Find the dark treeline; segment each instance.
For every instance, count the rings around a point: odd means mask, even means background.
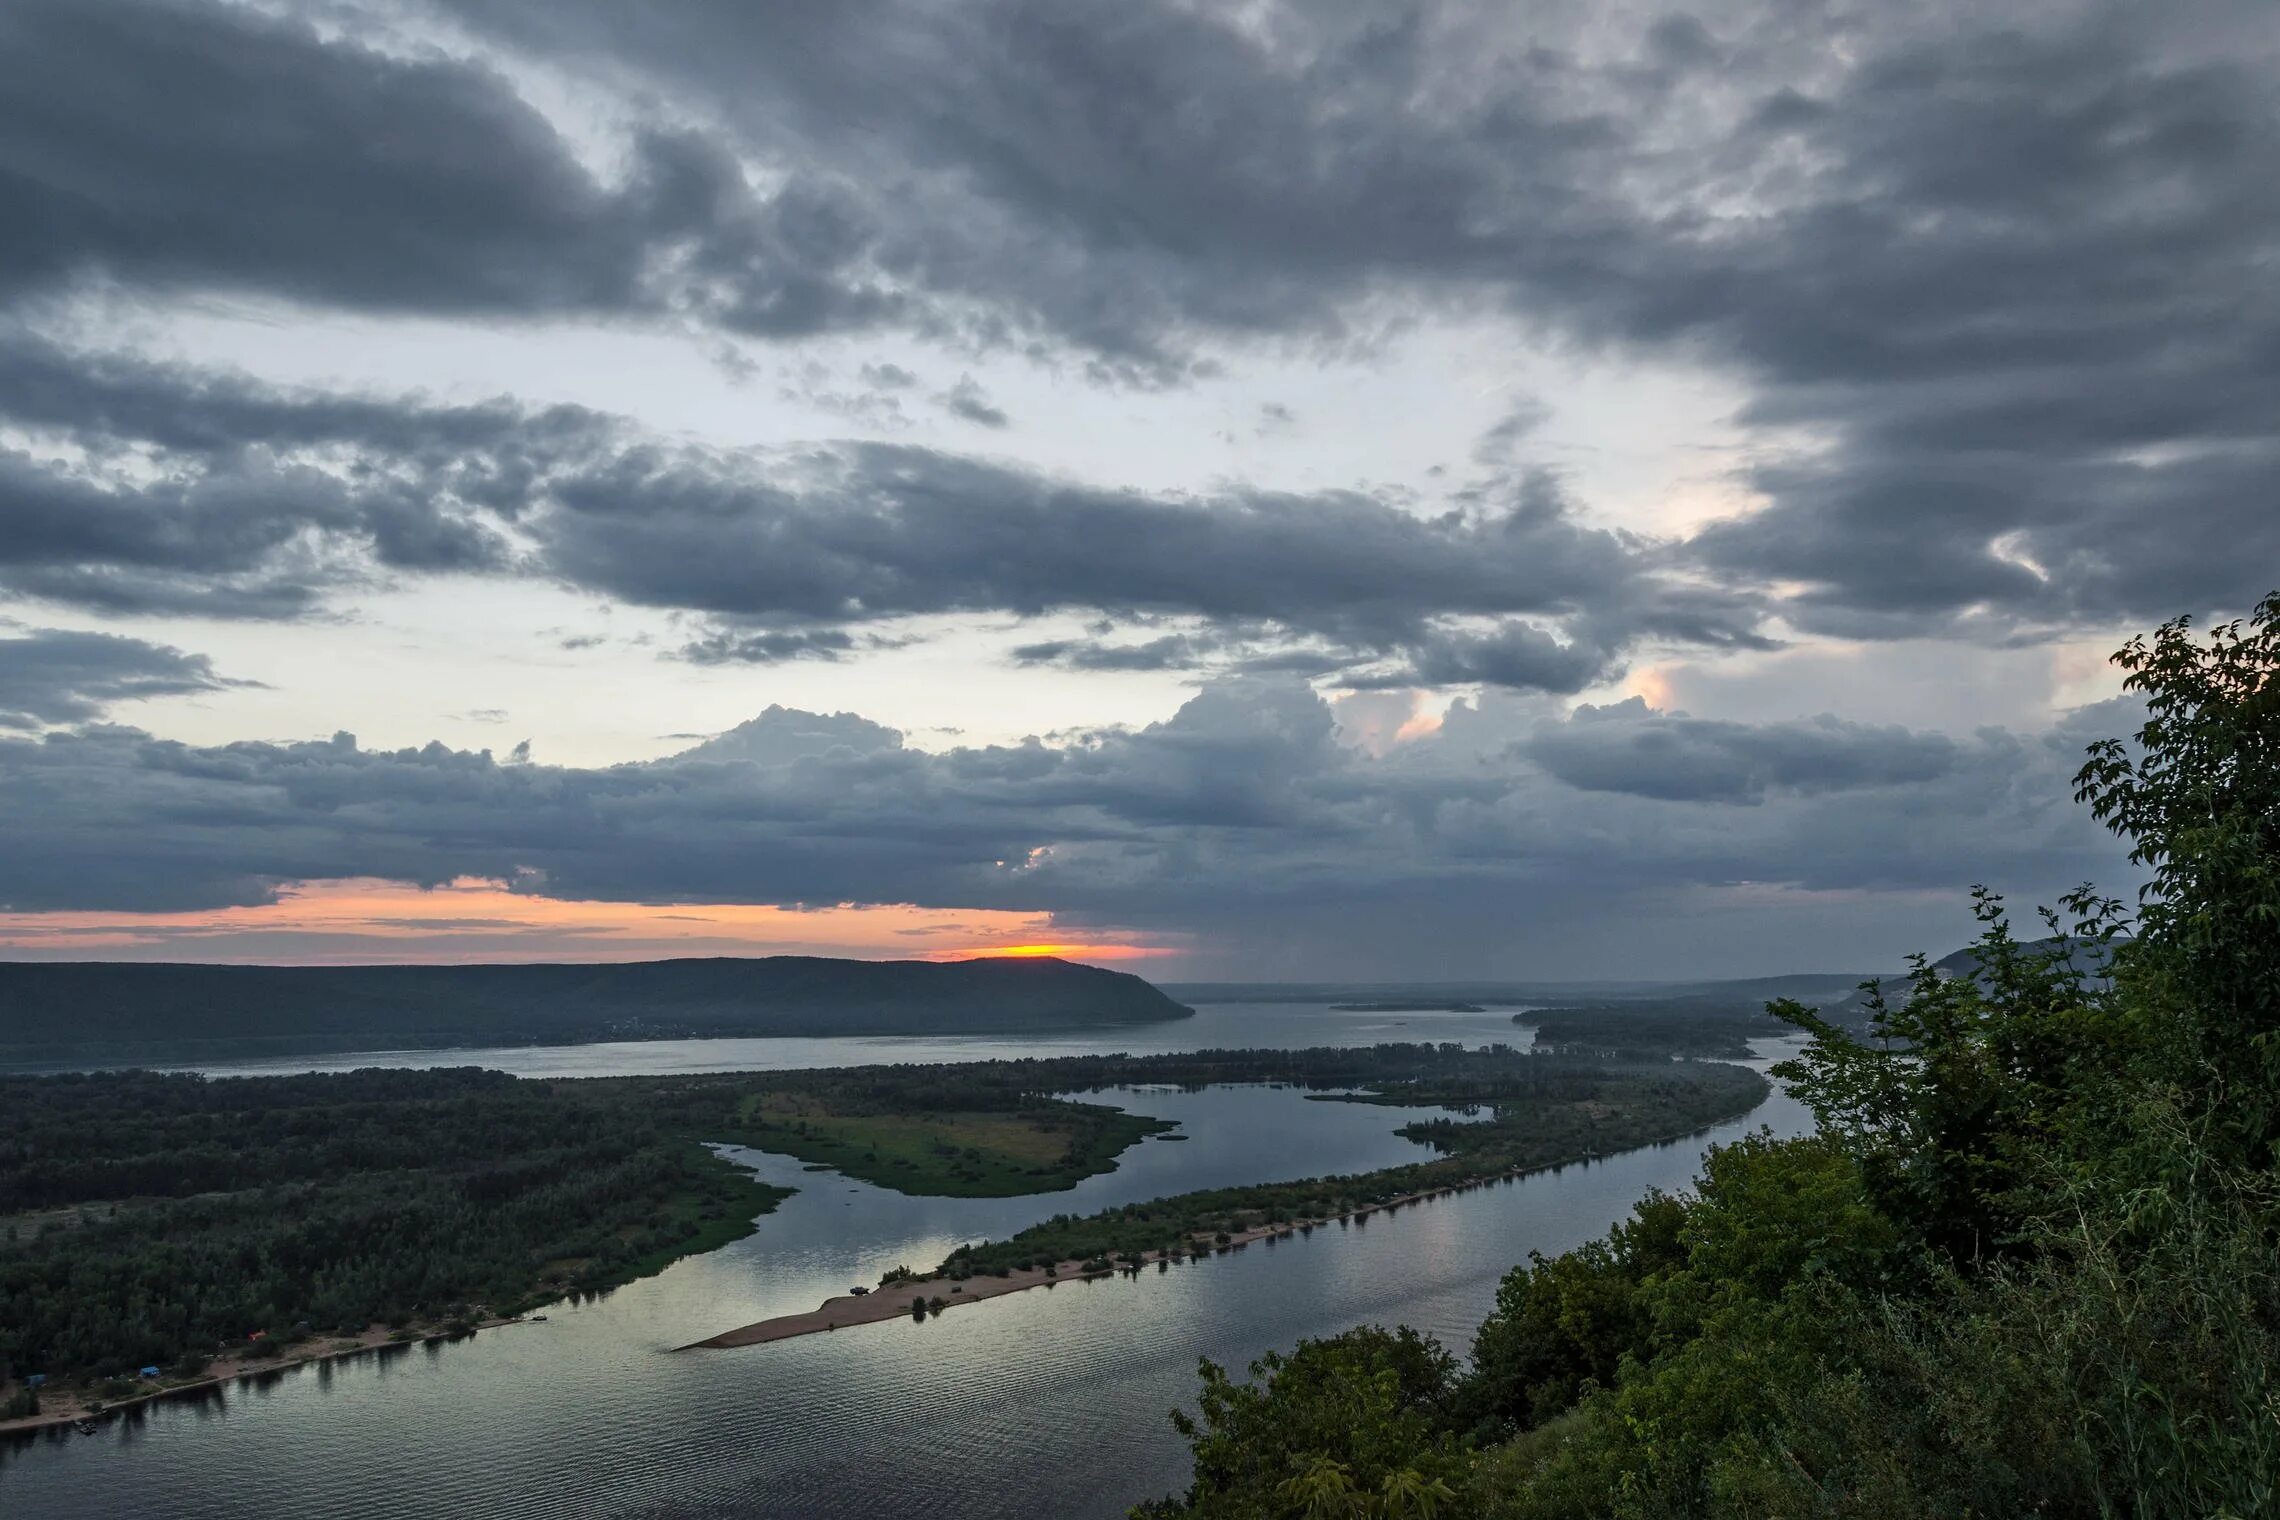
[[[2077,779],[2077,798],[2121,835],[2152,879],[2134,915],[2085,889],[2029,944],[2015,939],[1999,899],[1979,895],[1983,935],[1953,976],[1920,959],[1904,988],[1867,998],[1865,1036],[1791,1002],[1774,1011],[1811,1038],[1803,1056],[1778,1070],[1821,1122],[1812,1138],[1749,1141],[1713,1151],[1693,1195],[1648,1197],[1622,1226],[1582,1249],[1515,1267],[1464,1364],[1409,1330],[1361,1329],[1260,1360],[1247,1384],[1206,1363],[1195,1413],[1174,1416],[1195,1450],[1193,1486],[1136,1514],[1208,1517],[1461,1515],[1486,1520],[1828,1517],[1832,1520],[1942,1520],[1958,1516],[2140,1517],[2273,1515],[2280,1505],[2280,1004],[2280,595],[2200,642],[2179,622],[2117,656],[2149,712],[2135,745],[2097,744]]]
[[[167,1063],[295,1053],[736,1036],[1010,1032],[1151,1022],[1184,1017],[1191,1011],[1131,974],[1049,958],[886,963],[777,955],[757,958],[699,958],[623,964],[294,967],[169,964],[0,962],[0,1062]]]

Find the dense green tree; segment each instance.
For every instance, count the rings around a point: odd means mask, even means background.
[[[2077,780],[2077,798],[2132,845],[2132,859],[2149,871],[2138,914],[2139,936],[2129,953],[2141,1012],[2157,1025],[2156,1049],[2169,1063],[2169,1075],[2218,1118],[2227,1154],[2260,1166],[2272,1164],[2280,1132],[2280,593],[2273,594],[2245,622],[2224,623],[2196,642],[2187,619],[2175,620],[2116,654],[2127,688],[2144,699],[2148,717],[2133,746],[2112,739],[2094,746]]]
[[[1863,1031],[1790,1004],[1775,1007],[1811,1038],[1783,1074],[1821,1121],[1816,1136],[1781,1142],[1762,1137],[1712,1151],[1693,1196],[1651,1197],[1607,1238],[1508,1275],[1466,1370],[1403,1424],[1370,1403],[1378,1372],[1367,1360],[1321,1356],[1298,1378],[1270,1359],[1240,1400],[1207,1368],[1195,1489],[1155,1514],[1373,1513],[1368,1474],[1412,1471],[1448,1481],[1459,1513],[1497,1520],[1826,1517],[1847,1520],[1940,1520],[1960,1516],[2251,1517],[2280,1507],[2280,830],[2280,596],[2198,643],[2178,621],[2118,656],[2149,714],[2135,741],[2094,747],[2078,792],[2151,873],[2133,925],[2117,903],[2078,892],[2034,944],[2017,941],[1996,897],[1977,895],[1982,936],[1952,976],[1919,959],[1905,989],[1869,992]],[[1224,1448],[1236,1436],[1258,1442],[1278,1488]],[[1373,1413],[1351,1436],[1319,1413],[1339,1406]]]
[[[1271,1353],[1252,1365],[1250,1383],[1232,1381],[1223,1369],[1205,1359],[1197,1414],[1174,1413],[1174,1422],[1195,1449],[1195,1476],[1188,1498],[1151,1507],[1163,1513],[1218,1517],[1428,1515],[1453,1498],[1466,1469],[1463,1449],[1448,1427],[1456,1363],[1444,1348],[1411,1330],[1364,1328],[1325,1340],[1303,1342],[1289,1354]]]

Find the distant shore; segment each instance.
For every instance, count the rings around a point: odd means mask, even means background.
[[[1130,1265],[1085,1270],[1083,1263],[1074,1260],[1009,1272],[1008,1276],[976,1275],[957,1283],[940,1276],[909,1280],[873,1289],[864,1295],[835,1295],[815,1310],[758,1321],[678,1348],[682,1351],[744,1347],[874,1323],[913,1318],[913,1302],[925,1300],[929,1316],[957,1306],[1064,1282],[1096,1280],[1139,1269]],[[1311,1235],[1315,1230],[1553,1169],[1556,1164],[1497,1169],[1454,1183],[1356,1207],[1348,1213],[1263,1226],[1230,1235],[1226,1243],[1194,1250],[1142,1252],[1141,1266],[1179,1263],[1232,1252],[1259,1241]]]

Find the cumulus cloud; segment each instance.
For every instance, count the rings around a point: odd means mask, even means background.
[[[1580,705],[1568,721],[1541,729],[1527,746],[1527,754],[1551,774],[1577,788],[1665,799],[1756,804],[1781,791],[1804,794],[1936,781],[1961,761],[1960,747],[1945,735],[1845,722],[1826,717],[1804,722],[1749,724],[1654,713],[1635,697],[1611,706]]]

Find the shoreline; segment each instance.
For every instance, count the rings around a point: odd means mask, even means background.
[[[1316,1230],[1366,1219],[1370,1216],[1575,1164],[1575,1161],[1496,1169],[1456,1182],[1357,1207],[1348,1213],[1261,1226],[1231,1235],[1227,1243],[1178,1252],[1142,1252],[1138,1267],[1127,1263],[1086,1272],[1078,1260],[1055,1262],[1051,1271],[1037,1266],[1005,1276],[974,1276],[957,1283],[939,1275],[878,1287],[863,1295],[835,1295],[813,1311],[771,1317],[675,1348],[676,1352],[737,1348],[912,1317],[913,1301],[926,1300],[929,1317],[955,1307],[1064,1282],[1093,1282],[1124,1272],[1136,1276],[1142,1266],[1200,1262],[1203,1257],[1230,1254],[1258,1241],[1309,1236]]]
[[[282,1353],[273,1357],[254,1357],[238,1354],[216,1358],[203,1373],[185,1382],[155,1382],[145,1390],[102,1404],[100,1411],[90,1413],[88,1391],[80,1387],[42,1388],[42,1412],[30,1416],[0,1419],[0,1439],[29,1436],[43,1430],[90,1421],[100,1427],[132,1411],[169,1400],[193,1396],[300,1367],[394,1349],[468,1338],[480,1331],[531,1322],[531,1315],[471,1320],[466,1331],[458,1334],[437,1326],[417,1328],[408,1336],[397,1338],[398,1327],[371,1326],[355,1337],[312,1337],[309,1350]]]

